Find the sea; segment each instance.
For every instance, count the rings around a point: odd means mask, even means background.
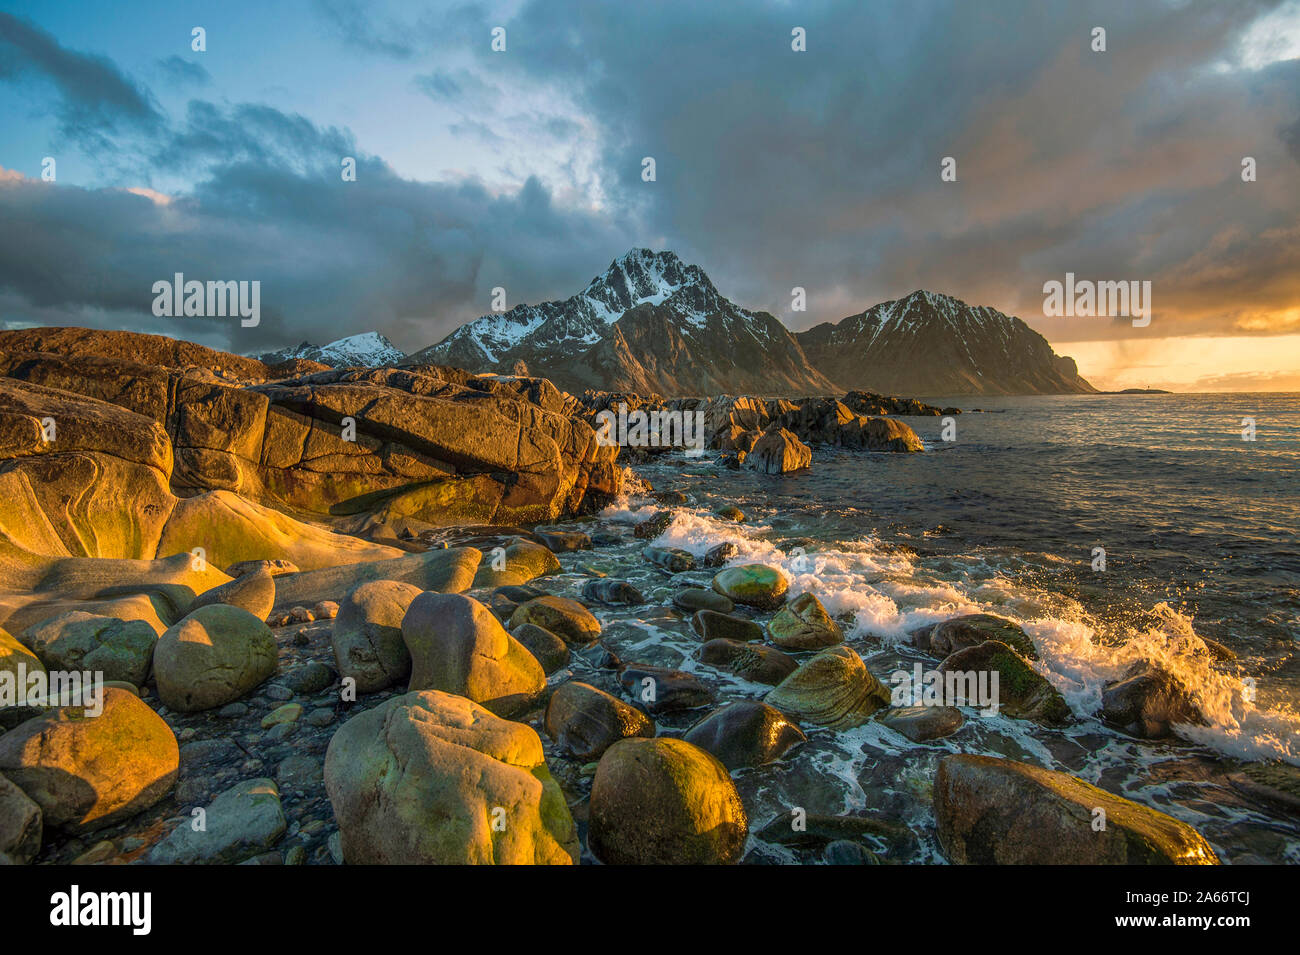
[[[711,570],[670,575],[641,558],[631,527],[661,509],[649,492],[678,489],[688,498],[657,543],[699,555],[727,540],[739,549],[730,563],[762,562],[780,566],[791,581],[790,596],[812,590],[845,629],[847,640],[880,679],[921,659],[907,642],[909,630],[963,613],[993,612],[1021,623],[1039,651],[1036,668],[1061,691],[1077,720],[1059,731],[969,708],[964,728],[947,739],[917,745],[874,721],[851,731],[811,730],[808,741],[783,760],[736,775],[751,816],[751,832],[798,812],[880,819],[906,828],[906,838],[880,839],[881,861],[942,863],[930,800],[937,760],[951,752],[984,752],[1058,769],[1182,819],[1202,832],[1226,863],[1300,863],[1300,821],[1294,803],[1260,795],[1300,791],[1300,395],[1273,393],[922,398],[932,405],[960,407],[945,438],[943,417],[904,417],[925,442],[926,453],[870,453],[815,447],[812,468],[778,477],[725,468],[715,453],[694,459],[676,451],[630,469],[627,496],[579,526],[605,536],[603,548],[565,555],[562,585],[576,595],[591,572],[629,579],[648,596],[643,607],[604,608],[605,643],[626,660],[672,666],[701,675],[724,698],[762,698],[769,688],[720,673],[694,659],[699,643],[684,616],[668,607],[675,588],[709,584]],[[1097,720],[1102,689],[1144,658],[1170,669],[1193,691],[1205,724],[1180,726],[1168,741],[1137,740]],[[804,849],[752,838],[747,862],[819,861]],[[1200,638],[1226,645],[1237,659],[1217,663]],[[730,503],[747,515],[740,524],[714,514]],[[663,724],[660,732],[679,733],[699,713]]]

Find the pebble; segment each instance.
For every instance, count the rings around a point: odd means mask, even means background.
[[[265,735],[266,740],[272,742],[277,742],[285,739],[294,734],[297,728],[297,724],[293,722],[281,723],[270,728]]]
[[[277,684],[270,684],[264,690],[264,695],[270,699],[276,701],[286,701],[293,698],[294,692],[288,688]]]
[[[271,712],[261,720],[262,729],[270,729],[279,725],[296,722],[301,717],[303,710],[302,705],[297,703],[287,703]]]
[[[242,702],[232,702],[220,708],[217,713],[218,718],[225,719],[235,719],[243,717],[249,712],[249,708],[247,704]]]
[[[335,714],[333,710],[329,708],[318,708],[309,712],[304,719],[304,722],[311,726],[319,728],[327,727],[333,723],[335,719]]]

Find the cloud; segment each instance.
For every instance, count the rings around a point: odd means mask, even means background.
[[[177,55],[173,55],[156,61],[156,66],[169,83],[202,86],[208,84],[212,78],[206,68],[199,64]]]
[[[90,149],[111,149],[114,144],[113,134],[125,130],[148,132],[159,127],[163,119],[150,95],[125,75],[106,57],[68,50],[54,37],[31,23],[6,13],[0,13],[0,81],[38,80],[51,83],[59,95],[55,111],[62,134]]]

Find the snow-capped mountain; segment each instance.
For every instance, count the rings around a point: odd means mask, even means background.
[[[845,388],[906,395],[1085,393],[1097,390],[1079,376],[1073,359],[1056,355],[1048,342],[1023,321],[989,307],[972,306],[950,296],[918,290],[901,299],[883,302],[837,323],[825,323],[795,335],[814,366]]]
[[[305,342],[297,346],[258,356],[268,365],[296,358],[314,361],[337,368],[350,367],[380,367],[393,365],[406,358],[405,354],[380,333],[368,332],[337,340],[323,346],[318,346]]]
[[[634,249],[614,261],[582,291],[566,300],[520,306],[473,320],[437,344],[412,355],[411,361],[457,366],[478,372],[527,370],[572,391],[590,388],[652,392],[668,395],[744,392],[764,394],[831,393],[836,387],[809,364],[794,336],[773,315],[742,309],[722,296],[699,266],[684,264],[673,252]]]

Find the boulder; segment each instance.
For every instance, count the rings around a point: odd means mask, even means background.
[[[499,551],[487,551],[476,573],[472,586],[476,588],[524,585],[533,580],[560,572],[561,567],[557,558],[546,546],[518,537]]]
[[[600,760],[591,788],[589,848],[605,864],[730,864],[740,860],[748,834],[748,822],[743,804],[725,766],[711,754],[683,740],[667,738],[626,739],[612,745]]]
[[[942,659],[953,653],[993,639],[1010,646],[1026,659],[1037,660],[1038,655],[1032,641],[1017,623],[995,615],[981,613],[961,616],[942,621],[926,629],[914,631],[913,641],[917,648]]]
[[[708,568],[715,568],[724,566],[727,562],[739,553],[739,548],[735,543],[728,541],[714,545],[708,549],[701,560],[701,566]]]
[[[691,617],[691,625],[696,634],[705,641],[724,639],[750,642],[763,640],[765,635],[763,627],[754,621],[734,615],[707,610],[699,610]]]
[[[15,689],[26,686],[27,677],[32,673],[45,673],[45,667],[35,654],[6,631],[0,627],[0,679],[8,680]]]
[[[436,691],[422,691],[395,697],[348,720],[332,737],[325,760],[325,786],[339,826],[343,859],[350,864],[573,864],[579,859],[578,835],[563,794],[547,769],[540,739],[529,726],[504,720],[466,698]]]
[[[646,714],[603,691],[582,682],[573,681],[562,685],[552,694],[545,713],[545,730],[562,750],[583,762],[595,761],[613,744],[624,738],[655,736],[655,726]]]
[[[651,715],[695,708],[712,704],[716,700],[713,691],[697,677],[683,671],[646,664],[625,664],[619,671],[619,681],[632,699],[641,704]]]
[[[133,693],[116,687],[104,687],[101,708],[78,705],[61,706],[20,724],[0,737],[0,772],[41,807],[44,824],[81,832],[114,823],[155,805],[174,788],[179,767],[179,749],[175,736],[166,723]]]
[[[847,646],[842,645],[819,652],[767,694],[766,702],[793,718],[839,730],[850,728],[864,724],[875,711],[890,704],[890,693],[873,674],[869,672],[858,654]]]
[[[615,606],[633,606],[645,603],[645,598],[637,588],[625,580],[606,578],[597,578],[585,582],[582,591],[583,599]]]
[[[1177,677],[1165,669],[1146,661],[1138,661],[1132,665],[1120,680],[1106,686],[1103,691],[1100,715],[1102,719],[1139,738],[1157,739],[1169,737],[1175,724],[1203,724],[1205,719],[1190,689]]]
[[[548,676],[569,664],[571,656],[571,652],[567,644],[557,635],[546,629],[533,624],[523,624],[516,628],[511,634],[537,659]]]
[[[1006,759],[964,754],[945,757],[940,763],[934,786],[934,807],[940,845],[949,861],[957,864],[1096,865],[1217,864],[1215,851],[1194,828],[1170,816],[1098,788],[1070,775]],[[1105,829],[1095,826],[1099,809],[1104,811]]]
[[[571,645],[584,646],[598,639],[601,631],[599,622],[584,605],[574,600],[546,594],[520,604],[511,616],[509,625],[512,630],[520,625],[531,623],[553,632]]]
[[[285,832],[287,823],[276,784],[271,779],[260,778],[241,782],[221,793],[205,809],[205,830],[196,831],[187,819],[175,828],[149,852],[148,861],[153,864],[175,865],[239,863],[273,846]]]
[[[811,449],[806,445],[793,433],[783,428],[778,428],[763,433],[745,458],[742,467],[768,474],[781,474],[807,468],[811,465],[812,455]]]
[[[712,583],[713,589],[736,603],[754,607],[761,610],[774,610],[783,604],[789,584],[784,574],[777,568],[762,564],[745,564],[724,569],[714,576]]]
[[[154,670],[159,696],[166,706],[182,712],[194,712],[219,707],[240,698],[271,676],[277,668],[277,646],[269,626],[243,609],[220,604],[200,608],[169,629],[159,638],[154,654]]]
[[[263,568],[244,574],[227,583],[211,589],[199,595],[188,609],[187,613],[204,606],[219,604],[240,607],[259,619],[266,620],[274,609],[276,592],[275,581],[269,568]]]
[[[768,625],[768,632],[773,643],[786,649],[805,650],[823,649],[843,642],[843,633],[838,624],[832,619],[816,596],[810,592],[805,592],[789,602],[777,612]]]
[[[332,645],[340,677],[355,679],[357,691],[364,693],[375,692],[406,681],[411,669],[411,659],[402,635],[402,621],[412,601],[422,593],[419,587],[398,581],[379,580],[362,583],[347,593],[341,601],[332,625]]]
[[[914,742],[919,743],[946,737],[957,731],[964,724],[964,716],[959,708],[952,706],[920,706],[893,707],[877,715],[880,722]]]
[[[648,561],[668,572],[673,574],[685,572],[693,569],[695,565],[695,557],[683,549],[648,546],[642,549],[642,556]]]
[[[712,590],[691,587],[681,589],[674,592],[671,599],[674,606],[681,611],[688,613],[694,613],[701,610],[708,610],[724,614],[732,613],[735,604],[727,597]]]
[[[730,703],[714,711],[687,731],[683,739],[714,755],[731,771],[765,764],[779,759],[792,747],[807,740],[804,732],[773,707],[758,701],[743,700]]]
[[[0,860],[7,858],[14,864],[28,864],[35,858],[41,846],[43,821],[40,806],[26,795],[20,788],[0,774]]]
[[[138,620],[130,621],[73,611],[26,629],[23,640],[50,670],[85,670],[101,672],[104,680],[143,685],[148,676],[158,635],[148,623]]]
[[[983,671],[989,673],[989,687],[992,691],[992,674],[996,672],[998,681],[997,700],[999,711],[1011,717],[1030,720],[1049,726],[1061,726],[1072,721],[1073,715],[1061,694],[1022,657],[1008,645],[995,641],[987,641],[980,645],[957,651],[944,659],[937,669],[944,674],[959,673],[968,675],[967,683]]]
[[[546,676],[540,663],[521,643],[505,631],[488,609],[478,601],[463,595],[424,593],[413,599],[402,622],[402,635],[412,660],[410,691],[437,690],[464,696],[499,716],[509,716],[531,707],[546,687]]]
[[[759,644],[721,638],[709,640],[702,645],[699,652],[700,661],[756,683],[775,685],[781,682],[798,668],[798,663],[794,658],[777,649]]]

